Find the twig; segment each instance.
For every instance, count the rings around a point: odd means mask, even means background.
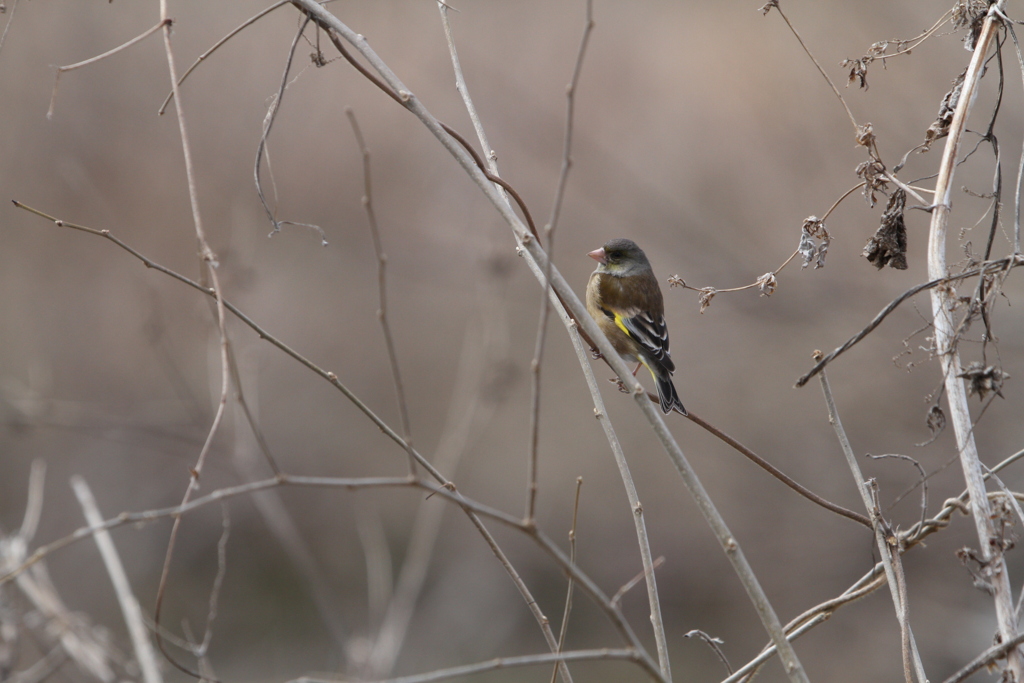
[[[634,523],[647,591],[651,622],[654,633],[660,669],[666,680],[671,680],[671,672],[667,641],[654,568],[654,563],[643,510],[624,452],[609,418],[600,390],[581,337],[576,326],[572,324],[569,335],[578,359],[594,404],[594,414],[604,432],[619,471],[626,493]],[[560,315],[565,316],[564,310],[560,306],[556,309]]]
[[[143,681],[147,683],[162,683],[162,678],[143,618],[139,603],[132,589],[123,565],[108,531],[101,528],[92,535],[98,548],[118,600],[141,672]],[[76,475],[71,478],[71,485],[82,508],[84,516],[90,526],[99,527],[103,522],[103,518],[99,511],[92,493],[84,478]]]
[[[5,43],[8,32],[13,22],[16,11],[20,0],[13,0],[10,10],[9,16],[5,24],[3,32],[0,36],[0,50],[1,52]]]
[[[22,523],[17,535],[18,539],[27,546],[35,536],[41,518],[44,496],[44,487],[46,468],[46,462],[41,459],[35,459],[32,463],[30,472],[26,507]]]
[[[807,611],[786,625],[787,638],[792,642],[813,628],[825,622],[837,608],[855,601],[872,592],[884,584],[880,569],[876,566],[880,575],[876,577],[870,572],[841,595],[817,606]],[[756,657],[726,678],[720,683],[736,683],[742,680],[749,681],[762,665],[777,654],[773,643],[769,643]]]
[[[227,331],[225,325],[225,310],[222,291],[217,273],[217,259],[207,241],[199,207],[197,184],[182,101],[178,87],[175,61],[171,41],[171,22],[168,11],[167,0],[160,0],[160,15],[169,74],[175,98],[176,111],[194,228],[197,238],[204,276],[210,279],[216,303],[216,321],[220,344],[221,384],[217,409],[206,440],[191,470],[191,475],[182,501],[186,503],[195,490],[214,437],[218,430],[224,414],[230,388],[230,368]],[[169,539],[157,594],[153,620],[158,626],[176,540],[180,529],[180,516],[174,520]],[[195,674],[175,661],[166,650],[159,630],[157,630],[157,644],[171,663],[186,673]]]
[[[490,145],[478,113],[473,102],[466,83],[464,73],[458,56],[448,15],[449,6],[439,0],[438,6],[453,66],[453,70],[456,80],[456,88],[462,99],[486,158],[486,170],[495,175],[498,175],[497,157]],[[386,88],[383,83],[378,83],[380,87]],[[499,193],[503,190],[499,187]]]
[[[927,517],[928,499],[928,488],[927,484],[928,476],[918,461],[911,457],[903,454],[878,454],[880,455],[867,454],[867,458],[876,460],[892,458],[910,462],[917,470],[921,476],[919,483],[922,488],[921,506],[921,515],[920,524],[924,523]],[[902,493],[894,503],[889,504],[891,510],[902,498]],[[918,484],[914,484],[909,490],[916,488]]]
[[[697,637],[709,647],[716,655],[722,663],[726,670],[727,674],[733,674],[733,669],[720,646],[723,642],[721,639],[712,637],[708,634],[698,629],[694,629],[684,634],[685,638]]]
[[[1019,635],[1014,640],[992,646],[944,681],[944,683],[959,683],[964,680],[983,667],[1001,658],[1005,657],[1008,653],[1024,643],[1024,635]]]
[[[612,604],[619,605],[623,597],[641,581],[647,577],[648,572],[644,569],[620,587],[612,597]],[[652,570],[656,569],[664,563],[665,558],[661,556],[652,563]]]
[[[941,363],[948,402],[970,500],[982,560],[990,569],[997,624],[1002,642],[1013,642],[1018,634],[1007,566],[1002,552],[994,549],[991,541],[995,536],[980,461],[972,431],[972,426],[953,327],[951,305],[957,297],[951,288],[932,289],[931,296],[935,330],[934,341]],[[982,26],[972,58],[967,70],[943,151],[935,187],[935,203],[932,210],[928,249],[928,272],[933,279],[946,275],[946,235],[950,211],[950,195],[958,150],[989,47],[1003,23],[1000,17],[1004,0],[991,4]],[[1018,648],[1008,652],[1008,673],[1015,681],[1024,679],[1024,660]]]
[[[211,298],[215,299],[260,337],[327,381],[340,391],[389,438],[405,450],[405,445],[402,437],[377,415],[332,372],[323,369],[293,349],[257,323],[243,311],[229,301],[217,298],[215,291],[150,259],[112,234],[109,230],[103,230],[63,221],[15,200],[11,200],[14,205],[50,221],[59,227],[63,227],[83,232],[106,239],[138,259],[146,266],[169,276]],[[446,478],[425,458],[413,449],[418,464],[440,483],[446,483]]]
[[[246,20],[241,24],[218,41],[205,52],[199,56],[191,66],[182,74],[177,83],[180,86],[196,68],[214,52],[240,32],[274,10],[290,2],[290,0],[278,0],[278,1]],[[158,110],[158,115],[163,115],[174,94],[173,88],[168,94]]]
[[[279,543],[298,573],[303,588],[308,591],[316,610],[339,651],[343,651],[348,638],[348,630],[344,622],[343,611],[334,599],[323,568],[319,565],[293,516],[276,490],[266,489],[252,495],[252,501],[274,539]],[[254,421],[247,410],[244,416],[239,415],[249,406],[239,398],[236,402],[238,408],[234,413],[234,424],[232,444],[232,463],[242,481],[249,481],[262,476],[253,447],[244,436],[246,430],[244,422],[249,421],[251,433],[259,439],[261,434],[258,428],[253,428]],[[246,362],[251,356],[243,353],[242,362]],[[238,374],[240,370],[232,365],[232,372]],[[273,475],[281,475],[281,470],[274,470]]]
[[[770,275],[773,278],[786,268],[793,259],[802,252],[798,246],[783,263],[774,270],[759,278],[755,282],[740,286],[730,288],[696,287],[686,284],[684,280],[676,276],[669,277],[669,284],[673,287],[679,287],[702,293],[711,292],[715,295],[723,293],[730,293],[748,290],[756,287],[763,288],[766,276]],[[822,225],[840,204],[855,191],[863,187],[866,183],[862,180],[840,196],[818,221]],[[701,313],[707,305],[702,303]]]
[[[270,222],[273,226],[270,236],[280,232],[282,225],[292,224],[292,222],[278,220],[265,197],[260,176],[263,156],[267,146],[267,140],[280,108],[289,80],[289,75],[295,52],[299,41],[311,19],[307,14],[294,37],[289,49],[279,88],[271,103],[264,121],[262,134],[258,146],[254,166],[254,178],[258,197]],[[322,245],[327,246],[326,234],[318,225],[300,224],[315,230],[320,236]]]
[[[388,676],[393,668],[403,645],[428,573],[447,506],[433,504],[428,498],[420,501],[393,593],[377,631],[367,663],[369,676]],[[476,335],[467,330],[459,356],[460,360],[451,394],[453,398],[433,460],[437,468],[453,476],[466,450],[476,425],[489,423],[498,407],[495,403],[480,401],[480,386],[484,379],[486,365],[482,345]]]
[[[882,562],[878,562],[875,566],[839,596],[831,599],[807,610],[785,626],[788,639],[793,640],[812,628],[825,622],[835,610],[864,597],[887,583]],[[899,543],[907,549],[917,546],[928,536],[948,526],[948,520],[955,510],[967,510],[964,504],[969,494],[965,491],[957,498],[951,499],[938,514],[923,525],[919,523],[899,534]],[[774,645],[770,643],[760,655],[742,667],[733,675],[726,679],[721,683],[734,683],[757,669],[775,653]],[[992,474],[1001,471],[1024,458],[1024,449],[1006,458],[991,469]],[[1003,494],[992,493],[992,497]],[[986,473],[986,479],[991,475]]]
[[[204,635],[202,642],[194,646],[193,652],[196,657],[201,660],[207,659],[208,651],[213,635],[213,623],[217,616],[219,598],[227,568],[226,550],[231,528],[230,519],[226,506],[221,505],[222,517],[222,532],[217,545],[217,571],[210,592]]]
[[[74,64],[57,67],[49,108],[46,115],[48,119],[52,119],[54,113],[58,86],[61,75],[65,72],[70,71],[93,64],[132,46],[158,31],[165,26],[169,28],[172,20],[163,15],[161,21],[157,24],[141,34],[123,44],[104,53]]]
[[[394,341],[387,315],[387,299],[386,276],[387,257],[384,251],[373,205],[370,154],[353,110],[346,107],[345,113],[349,120],[361,154],[364,185],[364,194],[361,201],[366,214],[378,265],[378,279],[379,307],[377,314],[382,329],[392,375],[403,433],[403,437],[408,455],[410,477],[416,477],[416,460],[412,453],[413,446],[408,405],[402,380]]]
[[[549,280],[554,257],[555,233],[572,162],[571,158],[575,103],[575,96],[590,35],[594,26],[592,0],[586,0],[586,20],[570,82],[566,89],[566,117],[561,168],[550,219],[544,229],[548,258],[542,285],[539,320],[533,360],[531,364],[531,417],[527,508],[525,517],[528,521],[533,522],[536,501],[540,413],[541,367],[550,311]]]
[[[803,49],[822,76],[826,81],[844,108],[856,133],[859,127],[851,110],[839,91],[833,82],[811,52],[796,29],[783,12],[779,4],[778,0],[772,0],[765,5],[760,10],[766,15],[769,7],[776,9],[800,44]]]
[[[866,516],[833,503],[816,494],[794,480],[780,470],[726,433],[705,421],[690,410],[689,419],[729,445],[790,488],[814,503],[822,507],[867,527],[872,528],[870,519]]]
[[[557,652],[563,652],[568,626],[569,617],[572,609],[575,582],[571,574],[568,577],[565,603],[559,632]],[[582,476],[577,476],[573,509],[572,524],[569,532],[570,560],[574,565],[576,562],[576,547],[578,515],[580,496],[583,480]],[[550,682],[555,683],[558,675],[558,669],[556,665],[552,671]]]
[[[1017,254],[983,264],[980,266],[956,275],[945,275],[924,283],[914,286],[895,299],[882,309],[868,325],[842,345],[822,358],[805,374],[796,381],[795,386],[802,387],[837,357],[861,341],[869,334],[891,313],[903,302],[922,291],[957,282],[970,277],[990,274],[1024,265],[1024,256]]]
[[[831,391],[826,373],[822,371],[819,377],[827,408],[829,420],[833,427],[861,498],[872,519],[875,538],[888,581],[897,617],[901,627],[903,660],[906,683],[913,683],[912,671],[916,671],[918,683],[927,683],[928,679],[924,671],[920,656],[915,644],[909,622],[909,606],[905,590],[905,583],[901,581],[902,566],[896,567],[899,562],[898,556],[901,550],[897,539],[882,517],[878,506],[872,497],[869,485],[864,478],[840,419]]]

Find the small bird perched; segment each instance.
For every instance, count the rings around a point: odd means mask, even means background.
[[[651,373],[656,382],[662,410],[667,414],[674,410],[687,415],[671,379],[675,366],[670,356],[668,331],[664,317],[664,303],[660,287],[645,253],[632,240],[617,238],[609,241],[601,248],[587,254],[600,263],[589,279],[586,294],[587,309],[614,348],[624,359],[643,364]]]

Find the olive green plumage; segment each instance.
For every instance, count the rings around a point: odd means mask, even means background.
[[[626,360],[642,363],[651,373],[657,385],[661,408],[666,413],[675,410],[683,415],[687,414],[671,379],[676,367],[670,356],[668,332],[664,317],[664,303],[659,284],[644,252],[631,240],[619,238],[608,241],[602,248],[589,253],[599,264],[589,280],[586,295],[588,311],[617,352]]]

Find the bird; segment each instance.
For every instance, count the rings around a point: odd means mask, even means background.
[[[599,265],[590,277],[586,292],[586,303],[588,312],[616,351],[626,360],[639,363],[647,367],[656,383],[661,407],[665,414],[675,411],[688,416],[671,378],[676,368],[670,354],[668,330],[664,316],[664,303],[662,293],[649,261],[642,249],[632,239],[616,238],[608,241],[600,248],[588,253]]]

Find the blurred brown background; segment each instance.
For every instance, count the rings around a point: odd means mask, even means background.
[[[159,263],[196,278],[199,270],[176,118],[156,113],[170,85],[160,36],[61,79],[53,120],[45,119],[56,65],[78,62],[126,41],[158,21],[157,3],[20,2],[0,58],[0,349],[0,525],[8,532],[20,525],[31,461],[44,459],[49,467],[39,545],[84,524],[67,479],[81,473],[93,488],[105,515],[177,504],[212,419],[219,383],[216,337],[206,300],[98,238],[56,227],[6,202],[14,198],[71,222],[107,229]],[[279,218],[320,225],[330,245],[299,226],[272,237],[253,185],[254,154],[299,16],[285,6],[230,41],[191,76],[181,89],[199,178],[201,207],[227,296],[272,333],[338,377],[397,430],[400,423],[376,312],[376,264],[364,213],[360,159],[343,108],[354,108],[372,152],[374,199],[388,260],[390,309],[417,447],[431,456],[468,404],[475,407],[461,464],[447,473],[467,496],[519,515],[525,499],[530,381],[540,290],[495,211],[428,132],[339,58],[317,70],[303,41],[269,145]],[[738,287],[779,266],[796,247],[803,218],[824,213],[856,180],[852,169],[864,158],[841,106],[778,15],[761,16],[757,3],[595,3],[596,25],[579,88],[572,171],[555,245],[555,262],[581,295],[593,263],[584,253],[619,235],[633,238],[646,250],[661,281],[677,274],[692,286]],[[664,290],[683,403],[820,494],[853,509],[861,507],[814,382],[794,390],[814,350],[837,347],[901,292],[926,279],[927,214],[908,212],[910,269],[877,271],[860,255],[882,212],[855,193],[827,221],[834,240],[823,271],[787,266],[775,295],[720,294],[702,315],[692,291]],[[397,573],[422,496],[419,492],[285,489],[279,493],[328,582],[328,596],[316,598],[249,498],[231,499],[227,575],[210,655],[221,680],[279,681],[310,672],[346,672],[379,618],[367,604],[366,538],[384,538]],[[520,191],[540,223],[549,215],[561,160],[566,86],[583,26],[583,3],[462,1],[450,15],[466,78],[505,177]],[[719,638],[734,667],[754,656],[767,639],[745,595],[675,471],[630,400],[606,384],[604,397],[633,469],[652,539],[676,679],[706,681],[725,677],[714,654],[682,634],[697,628]],[[845,589],[874,563],[873,543],[866,530],[807,503],[682,417],[668,417],[671,428],[733,530],[784,622]],[[876,40],[915,37],[949,8],[943,2],[785,3],[784,7],[861,122],[872,122],[889,167],[921,140],[951,82],[971,57],[948,27],[912,53],[871,67],[868,91],[846,88],[840,59],[860,56]],[[584,477],[577,534],[580,565],[610,594],[641,570],[628,505],[566,334],[553,317],[543,371],[539,525],[563,543],[569,527],[576,476]],[[545,650],[539,631],[502,569],[464,516],[449,508],[396,674]],[[337,391],[232,320],[230,330],[251,402],[281,466],[290,473],[353,476],[404,473],[405,456]],[[930,303],[922,294],[829,369],[839,408],[858,455],[901,452],[934,473],[956,456],[951,429],[925,448],[927,399],[941,385],[938,364],[925,352]],[[939,681],[992,643],[994,610],[952,553],[976,542],[970,519],[956,518],[951,528],[905,557],[913,624],[930,677]],[[434,114],[476,141],[459,96],[435,2],[331,2],[329,9],[360,33]],[[899,629],[885,589],[839,612],[796,644],[813,681],[901,680]],[[1011,277],[994,319],[999,364],[1013,377],[976,429],[982,457],[990,466],[1021,448],[1022,293],[1019,277]],[[213,505],[185,518],[168,588],[163,624],[201,633],[222,523]],[[112,630],[115,646],[129,652],[127,635],[94,544],[86,540],[47,558],[54,582],[69,606]],[[179,70],[265,3],[172,2],[174,47]],[[143,608],[151,614],[170,526],[167,520],[114,533]],[[494,524],[497,537],[557,625],[566,588],[559,570],[528,541]],[[211,454],[202,491],[268,474],[232,413]],[[994,254],[1006,254],[1021,129],[1020,75],[1010,48],[1000,136],[1007,200]],[[578,593],[567,640],[571,648],[620,645],[604,617]],[[950,234],[980,252],[988,232],[987,202],[957,191]],[[890,502],[919,478],[909,462],[863,460]],[[978,193],[991,192],[991,151],[983,146],[954,182]],[[964,488],[956,462],[929,480],[929,513]],[[640,680],[643,674],[624,664],[580,664],[576,680]],[[653,652],[643,588],[625,598],[626,612]],[[984,131],[995,91],[995,68],[985,81],[970,127]],[[886,513],[904,529],[920,516],[917,491]],[[904,180],[932,174],[941,149],[910,157]],[[547,672],[529,668],[476,680],[546,680]],[[980,343],[964,345],[964,363],[980,358]],[[69,665],[55,680],[86,680]],[[1019,489],[1020,471],[1010,469],[1002,480]],[[16,608],[18,597],[9,585],[0,596]],[[316,608],[337,619],[333,635]],[[762,680],[783,680],[774,662]],[[1024,566],[1010,554],[1018,584]]]

